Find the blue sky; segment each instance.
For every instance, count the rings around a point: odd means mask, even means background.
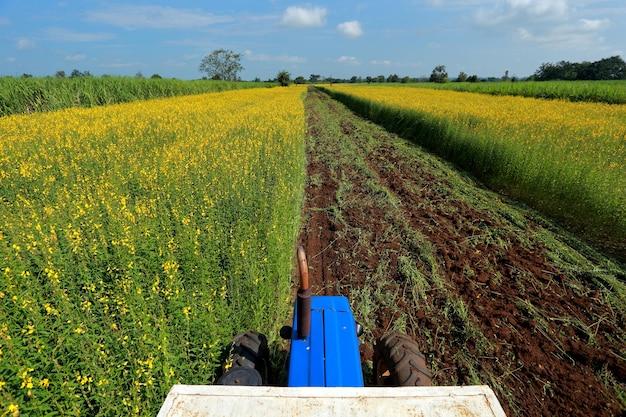
[[[40,75],[76,68],[98,74],[134,74],[139,71],[147,75],[154,73],[177,78],[199,78],[198,65],[203,55],[217,48],[227,48],[243,53],[244,79],[273,77],[278,70],[285,69],[296,75],[319,74],[338,77],[395,73],[414,76],[428,75],[436,64],[445,64],[452,76],[461,71],[482,76],[503,74],[508,68],[512,75],[530,75],[542,62],[564,60],[593,60],[617,54],[623,56],[626,49],[626,3],[622,0],[600,1],[578,0],[465,0],[335,1],[302,3],[287,1],[140,1],[50,1],[0,0],[0,75],[18,75],[25,72]]]

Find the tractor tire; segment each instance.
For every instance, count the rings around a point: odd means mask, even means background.
[[[427,365],[425,356],[419,350],[418,346],[415,341],[405,334],[393,331],[380,338],[375,346],[374,357],[374,373],[376,385],[401,387],[408,386],[432,386],[432,374]]]
[[[260,333],[252,331],[237,335],[232,344],[230,358],[229,362],[232,368],[236,368],[240,367],[256,369],[265,381],[267,378],[269,359],[269,351],[266,337]]]

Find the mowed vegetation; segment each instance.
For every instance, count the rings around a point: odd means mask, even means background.
[[[441,84],[433,83],[420,83],[408,84],[409,86],[427,88],[472,92],[495,95],[508,95],[552,99],[561,99],[576,102],[580,101],[609,103],[610,104],[626,104],[626,81],[524,81],[518,82],[503,81],[499,82],[482,82],[478,83],[464,82],[445,83]]]
[[[568,235],[532,210],[512,204],[424,149],[358,117],[325,94],[314,92],[305,100],[308,122],[308,176],[301,243],[315,256],[310,258],[311,281],[318,292],[348,294],[355,314],[364,329],[361,350],[365,366],[371,365],[374,341],[392,328],[411,334],[428,359],[436,385],[487,384],[495,391],[508,416],[617,416],[626,408],[626,359],[622,353],[626,344],[626,282],[626,269]]]
[[[212,92],[236,89],[268,86],[272,83],[229,81],[197,80],[191,81],[171,79],[148,79],[128,77],[82,77],[64,78],[45,77],[39,78],[24,78],[0,77],[0,116],[21,113],[56,110],[69,107],[90,107],[100,105],[120,103],[137,100]]]
[[[170,387],[175,383],[204,384],[213,381],[220,362],[221,352],[238,330],[252,328],[274,336],[289,307],[291,256],[298,229],[304,177],[304,113],[300,88],[247,90],[146,101],[88,109],[68,109],[57,112],[10,116],[0,119],[0,349],[0,415],[155,415]]]
[[[605,247],[623,256],[626,246],[626,106],[591,103],[572,103],[561,101],[549,101],[518,97],[496,97],[487,95],[428,89],[358,86],[334,86],[326,90],[358,112],[390,129],[414,140],[472,172],[494,188],[523,201],[574,227]]]

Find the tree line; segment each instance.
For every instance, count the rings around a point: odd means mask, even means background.
[[[394,73],[389,75],[361,76],[354,75],[349,78],[323,77],[318,74],[312,74],[307,78],[301,75],[296,77],[292,80],[290,74],[286,71],[281,71],[274,77],[266,81],[287,85],[292,82],[299,84],[324,82],[331,83],[405,83],[426,82],[443,83],[450,82],[509,81],[514,82],[519,79],[514,76],[510,77],[508,69],[501,78],[493,77],[482,78],[475,74],[470,76],[462,70],[455,79],[450,79],[445,65],[437,65],[432,71],[429,77],[420,77],[400,76]],[[562,61],[555,63],[543,63],[532,76],[521,79],[538,81],[559,80],[626,80],[626,62],[618,55],[592,62],[585,61],[581,62]],[[206,79],[230,81],[240,81],[239,73],[244,69],[241,63],[242,55],[231,50],[218,49],[203,57],[198,70],[206,75],[201,78]],[[92,77],[91,72],[74,69],[68,75],[62,70],[56,72],[55,77],[60,78]],[[158,74],[154,74],[149,78],[154,79],[163,78]],[[142,73],[138,72],[135,78],[145,78]],[[21,78],[29,78],[33,75],[24,73]],[[261,81],[258,77],[254,81]]]
[[[626,62],[619,56],[613,56],[598,61],[590,62],[585,61],[577,63],[575,62],[562,61],[555,63],[543,63],[531,78],[538,81],[557,80],[622,80],[626,79]]]

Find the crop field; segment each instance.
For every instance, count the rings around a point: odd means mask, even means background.
[[[278,337],[280,326],[289,324],[293,298],[294,250],[297,242],[305,245],[314,293],[347,295],[364,332],[360,342],[365,381],[372,383],[373,344],[391,328],[405,332],[416,340],[433,372],[434,385],[488,384],[510,416],[616,416],[626,412],[626,245],[626,106],[601,103],[580,103],[397,86],[336,85],[323,87],[256,88],[0,117],[0,416],[37,415],[155,415],[172,384],[214,384],[233,336],[250,328],[268,335],[272,357],[271,383],[281,383],[289,346]]]
[[[127,102],[137,100],[212,92],[246,88],[251,88],[270,85],[270,83],[215,81],[209,80],[200,80],[190,81],[170,79],[140,79],[128,77],[98,77],[55,78],[51,77],[41,78],[24,78],[0,77],[0,117],[12,114],[56,110],[69,107],[86,107]]]
[[[501,82],[483,82],[479,83],[461,82],[446,83],[442,84],[424,83],[408,84],[413,87],[462,91],[495,95],[509,95],[550,99],[559,99],[577,102],[600,102],[612,104],[626,104],[626,81],[527,81],[517,82],[503,81]]]
[[[330,90],[332,94],[360,113],[432,150],[471,172],[494,188],[526,203],[576,228],[617,253],[626,254],[626,107],[595,103],[574,103],[517,97],[495,97],[489,95],[415,88],[334,86]]]
[[[310,274],[314,287],[324,294],[348,294],[359,323],[365,328],[361,353],[365,363],[371,365],[373,341],[392,328],[413,335],[430,362],[435,385],[488,384],[496,393],[508,416],[616,416],[626,410],[626,330],[623,324],[626,317],[626,269],[573,238],[534,211],[521,207],[482,187],[475,180],[408,141],[354,115],[344,106],[322,93],[312,93],[306,98],[308,175],[301,241],[310,255]]]
[[[70,109],[54,112],[0,118],[0,390],[0,416],[20,412],[25,415],[155,415],[172,383],[206,383],[212,381],[220,364],[221,351],[241,328],[255,328],[273,336],[287,313],[290,293],[291,254],[298,230],[304,177],[304,118],[301,88],[246,90],[139,102],[88,109]]]

